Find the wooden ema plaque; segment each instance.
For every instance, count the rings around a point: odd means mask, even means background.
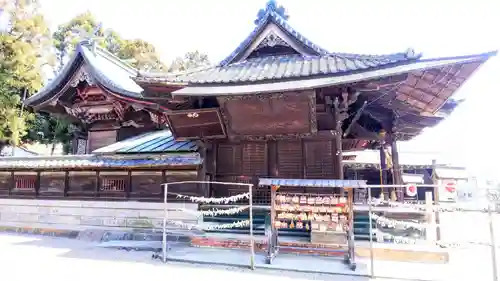
[[[274,225],[276,229],[299,229],[310,230],[312,243],[324,244],[347,245],[347,231],[349,227],[349,205],[346,197],[314,194],[301,194],[281,193],[277,192],[274,207],[276,214]]]

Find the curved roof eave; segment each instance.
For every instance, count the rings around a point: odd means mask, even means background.
[[[97,81],[99,85],[120,96],[137,100],[143,100],[142,91],[144,90],[131,78],[136,76],[138,72],[133,68],[125,64],[111,54],[99,48],[95,54],[88,48],[90,43],[85,41],[79,43],[74,53],[58,75],[36,94],[25,100],[24,104],[28,106],[36,106],[42,104],[56,95],[61,91],[77,70],[81,67],[83,61],[87,71],[89,71],[93,78]],[[107,71],[100,69],[107,64]]]
[[[23,103],[27,106],[36,106],[48,100],[57,94],[64,86],[66,84],[65,81],[71,78],[74,73],[80,66],[82,61],[82,57],[80,53],[76,51],[62,69],[61,72],[38,92],[32,96],[24,100]]]
[[[258,93],[264,93],[297,90],[304,90],[313,88],[333,86],[335,85],[365,81],[370,79],[395,75],[412,71],[444,66],[459,63],[480,62],[482,63],[492,56],[496,55],[497,51],[479,54],[453,57],[425,59],[416,60],[411,62],[380,69],[373,69],[358,73],[348,73],[341,75],[335,75],[316,78],[306,78],[289,81],[274,81],[271,83],[265,82],[249,84],[247,83],[241,83],[217,85],[211,84],[195,84],[176,91],[172,92],[172,96],[207,96],[230,95],[242,95]]]

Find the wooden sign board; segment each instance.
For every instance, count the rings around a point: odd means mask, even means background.
[[[219,110],[214,108],[215,109],[204,109],[186,110],[170,112],[167,115],[167,120],[173,134],[176,139],[209,139],[226,138],[225,130]]]
[[[219,102],[223,108],[224,117],[228,130],[228,135],[233,136],[280,136],[317,133],[315,102],[315,95],[312,90],[311,92],[287,93],[282,93],[263,95],[242,96],[220,97]]]

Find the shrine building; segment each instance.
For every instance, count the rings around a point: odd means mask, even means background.
[[[174,73],[156,73],[140,72],[98,46],[91,40],[80,42],[62,71],[40,91],[23,102],[34,111],[42,112],[69,119],[79,130],[74,135],[71,155],[52,157],[7,157],[0,159],[0,196],[10,198],[162,201],[161,183],[170,181],[197,180],[232,182],[252,182],[259,178],[326,179],[353,179],[352,167],[356,165],[343,158],[343,152],[380,148],[382,183],[403,184],[403,175],[396,143],[417,137],[425,128],[434,126],[446,118],[458,104],[451,96],[496,52],[428,59],[411,49],[392,54],[372,55],[339,53],[318,46],[288,24],[276,8],[274,1],[270,1],[254,28],[228,56],[216,65]],[[178,187],[175,191],[197,196],[228,196],[241,192],[237,186],[218,186],[211,184],[192,184]],[[269,190],[263,187],[255,187],[254,204],[269,204]],[[380,185],[380,177],[376,169],[366,180]],[[356,177],[361,180],[363,175],[358,173]],[[391,167],[385,165],[390,159]]]

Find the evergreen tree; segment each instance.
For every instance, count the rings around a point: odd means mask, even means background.
[[[44,66],[51,66],[54,61],[51,52],[51,42],[50,33],[36,0],[18,0],[16,1],[0,1],[0,148],[8,144],[18,145],[21,139],[26,135],[28,122],[33,120],[33,115],[23,110],[22,105],[22,99],[36,92],[41,88],[43,80],[42,74]]]
[[[189,52],[184,55],[184,57],[177,57],[172,63],[169,69],[169,71],[174,72],[183,71],[196,68],[210,65],[210,61],[207,55],[197,50],[193,52]]]

